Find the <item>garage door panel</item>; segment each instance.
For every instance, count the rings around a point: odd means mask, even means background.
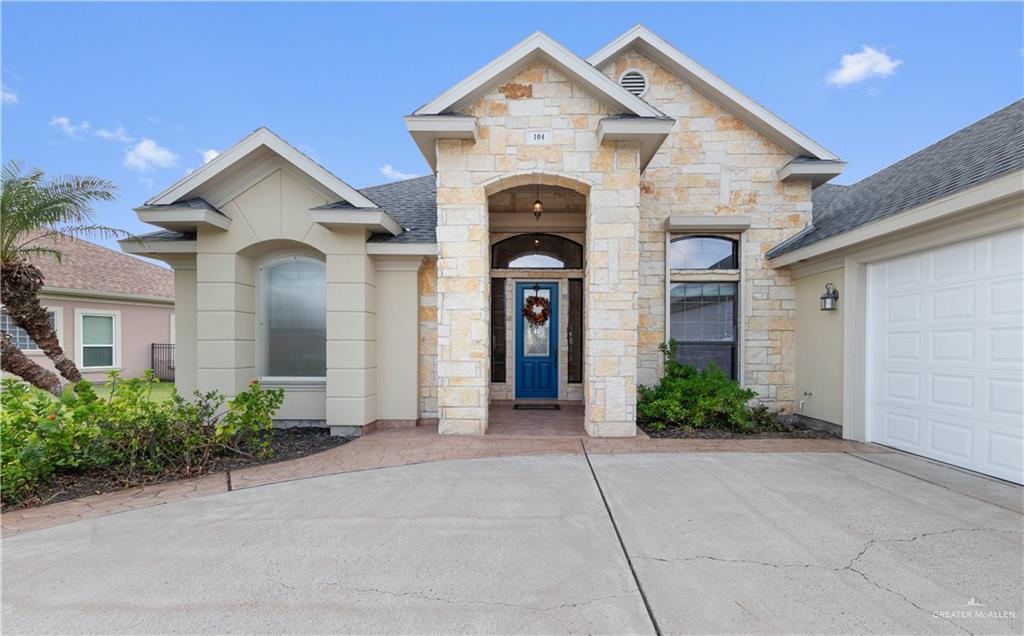
[[[1024,437],[1010,433],[999,431],[987,431],[984,436],[984,465],[992,467],[988,474],[1020,483],[1020,476],[1024,469]]]
[[[1013,231],[868,265],[868,434],[869,440],[1024,484],[1024,269],[1024,232]]]
[[[1024,331],[1019,327],[990,328],[988,335],[989,352],[987,358],[989,362],[996,365],[1018,363],[1014,366],[1019,367],[1024,360]]]
[[[957,421],[938,419],[930,419],[929,424],[929,441],[928,446],[934,457],[957,463],[973,461],[974,455],[976,427],[961,420]]]
[[[975,399],[975,387],[976,377],[972,375],[961,375],[932,373],[930,387],[931,391],[930,400],[931,404],[940,407],[965,410],[969,412],[976,408]]]
[[[930,343],[931,361],[940,363],[944,362],[971,363],[975,361],[975,333],[973,328],[934,330],[930,332]]]

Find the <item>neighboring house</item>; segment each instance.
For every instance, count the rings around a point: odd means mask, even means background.
[[[827,181],[843,171],[843,161],[647,30],[637,26],[586,60],[541,33],[532,35],[404,119],[433,175],[357,191],[266,129],[260,129],[137,209],[140,219],[164,229],[125,250],[165,260],[175,269],[179,323],[177,383],[183,391],[199,387],[236,393],[253,377],[287,388],[281,419],[322,421],[336,432],[357,433],[376,425],[438,419],[440,433],[484,434],[492,401],[531,400],[583,402],[585,430],[593,436],[634,436],[637,385],[655,383],[663,369],[658,344],[676,338],[678,360],[702,366],[712,361],[771,405],[843,425],[846,436],[865,440],[864,409],[846,415],[811,409],[800,377],[802,356],[816,339],[832,367],[844,366],[843,339],[825,319],[866,309],[862,294],[838,279],[840,311],[805,316],[806,296],[820,281],[803,279],[800,251],[779,252],[825,228],[811,217]],[[974,163],[953,166],[957,183],[969,183]],[[522,317],[525,303],[527,310],[550,313],[534,325]],[[874,208],[836,216],[874,219]],[[856,349],[854,331],[846,330],[846,347]],[[1001,196],[1020,198],[1020,182]],[[852,243],[863,229],[846,227]],[[817,240],[819,249],[843,238]],[[799,341],[802,322],[811,342]],[[1020,428],[1007,434],[1020,445]],[[842,195],[831,202],[846,209]],[[814,406],[830,399],[818,393]]]
[[[118,370],[125,377],[137,377],[153,366],[153,344],[157,345],[157,362],[164,379],[173,379],[173,361],[169,349],[174,340],[174,272],[142,260],[83,240],[63,238],[52,245],[64,255],[60,262],[49,256],[34,257],[32,262],[42,271],[45,281],[39,299],[50,315],[65,354],[72,358],[86,379],[95,382],[103,382],[110,370]],[[0,330],[9,333],[16,345],[44,367],[54,370],[51,362],[21,328],[16,327],[6,312],[0,311]]]

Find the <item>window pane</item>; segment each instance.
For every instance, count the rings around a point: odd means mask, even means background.
[[[491,282],[491,383],[506,383],[506,324],[505,279],[495,277]]]
[[[35,342],[28,336],[27,332],[16,325],[13,320],[6,311],[0,309],[0,331],[7,333],[11,336],[11,342],[18,348],[25,351],[34,351],[39,349]],[[48,318],[51,328],[55,327],[55,313],[49,310]]]
[[[581,269],[583,265],[583,249],[582,245],[566,238],[554,235],[534,233],[518,235],[495,243],[492,249],[492,267],[497,269],[516,268],[561,269]]]
[[[713,269],[738,269],[737,248],[737,242],[729,239],[713,237],[703,237],[684,236],[671,238],[669,259],[670,269],[708,270]]]
[[[569,279],[568,284],[569,301],[567,334],[568,342],[568,367],[567,374],[569,383],[582,383],[583,329],[583,300],[582,279]]]
[[[261,292],[265,359],[264,375],[276,377],[326,377],[326,284],[324,263],[310,259],[297,258],[276,263],[266,269]]]
[[[114,326],[114,318],[111,316],[96,316],[84,315],[82,318],[82,336],[84,345],[113,345],[114,338],[113,334]]]
[[[737,284],[732,282],[675,283],[671,289],[671,311],[670,336],[678,342],[676,353],[677,361],[700,369],[712,362],[731,377],[735,375],[736,306]]]
[[[88,367],[104,367],[113,366],[113,346],[83,346],[83,366]]]
[[[525,317],[521,315],[519,319],[523,321],[523,355],[527,357],[545,357],[549,355],[550,343],[550,329],[552,321],[550,317],[543,325],[534,325],[527,321]],[[535,295],[550,301],[550,289],[540,289],[535,292],[531,289],[524,289],[521,307],[525,305],[527,299]]]

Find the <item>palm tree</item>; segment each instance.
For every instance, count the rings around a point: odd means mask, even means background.
[[[59,247],[61,242],[88,236],[115,237],[127,235],[123,231],[95,224],[92,218],[92,203],[113,200],[116,187],[112,182],[95,177],[67,176],[46,179],[42,170],[32,169],[25,174],[21,162],[11,160],[3,168],[0,183],[0,301],[15,324],[25,330],[40,349],[50,358],[61,375],[70,382],[81,381],[81,374],[73,360],[66,356],[38,296],[44,282],[42,273],[31,261],[40,258],[55,258],[59,263],[62,256]],[[61,383],[58,377],[30,360],[11,343],[9,334],[2,334],[2,368],[55,395],[61,391]]]

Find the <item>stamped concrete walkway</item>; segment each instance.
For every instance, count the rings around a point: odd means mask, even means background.
[[[437,434],[436,426],[379,430],[331,450],[297,459],[212,474],[197,478],[156,484],[4,513],[0,518],[3,537],[96,517],[219,493],[312,477],[430,462],[476,458],[557,454],[599,454],[659,452],[890,452],[881,447],[840,440],[758,439],[734,440],[686,440],[650,439],[640,430],[636,438],[614,439],[591,439],[584,434],[582,406],[566,405],[559,411],[514,411],[510,404],[492,407],[490,428],[486,436],[444,436]]]
[[[936,481],[917,475],[920,460],[886,467],[875,460],[890,453],[861,457],[848,452],[574,453],[432,462],[289,481],[197,498],[21,534],[3,540],[3,633],[463,633],[590,634],[780,633],[1021,634],[1022,541],[1020,512],[984,500],[1000,495],[1019,502],[1021,489],[946,468]],[[343,448],[375,447],[375,439],[426,439],[423,433],[375,434]]]

